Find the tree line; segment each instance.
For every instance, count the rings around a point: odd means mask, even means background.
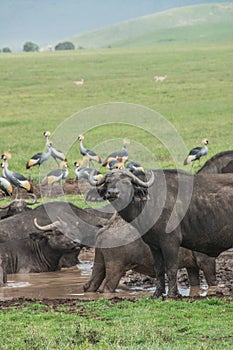
[[[73,43],[69,41],[63,41],[65,42],[58,43],[54,48],[54,50],[75,50],[75,47]],[[39,45],[36,44],[36,43],[29,41],[27,41],[23,46],[23,51],[26,52],[37,52],[40,50]],[[7,53],[11,52],[11,50],[9,47],[5,47],[1,49],[0,48],[0,52]],[[81,47],[78,48],[81,49]],[[52,46],[51,49],[52,51]]]

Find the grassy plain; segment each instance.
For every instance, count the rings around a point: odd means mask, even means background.
[[[43,131],[48,130],[52,132],[63,122],[75,113],[94,106],[114,102],[121,102],[141,105],[156,111],[165,117],[175,128],[189,149],[200,144],[202,138],[207,137],[210,141],[208,158],[218,152],[232,148],[232,127],[233,87],[231,74],[233,58],[232,43],[204,45],[161,46],[139,49],[110,49],[89,51],[83,50],[71,52],[52,52],[28,54],[1,54],[0,59],[1,70],[0,103],[1,126],[0,131],[0,151],[11,151],[12,157],[10,164],[13,169],[27,174],[24,164],[32,155],[44,149]],[[117,147],[121,147],[123,138],[128,138],[145,146],[150,146],[150,150],[163,167],[173,167],[170,155],[171,151],[166,149],[162,144],[143,131],[119,125],[114,127],[105,125],[86,134],[85,146],[92,149],[103,140],[121,138]],[[71,164],[80,157],[78,144],[74,144],[69,155]],[[153,79],[154,75],[168,75],[167,79],[162,83],[155,83]],[[73,81],[82,77],[86,80],[82,87],[74,85]],[[75,126],[77,135],[84,132],[82,123]],[[103,159],[113,149],[106,147],[102,155]],[[64,132],[64,138],[70,138]],[[59,148],[59,142],[54,145]],[[176,165],[182,167],[182,163]]]
[[[233,109],[233,87],[232,80],[233,44],[228,42],[216,44],[189,44],[177,46],[159,46],[129,49],[107,49],[92,51],[82,50],[71,52],[51,52],[28,54],[0,54],[0,113],[1,117],[0,140],[0,151],[10,151],[12,155],[10,162],[10,168],[26,175],[25,163],[34,154],[44,149],[43,131],[48,130],[52,132],[63,122],[72,115],[86,108],[111,102],[121,102],[142,105],[163,115],[175,128],[189,149],[200,144],[202,137],[207,137],[210,141],[208,158],[223,150],[232,149]],[[106,300],[90,303],[78,303],[78,309],[70,314],[69,307],[65,305],[56,310],[41,303],[16,305],[10,309],[0,309],[1,350],[18,349],[115,349],[230,349],[232,345],[232,301],[209,299],[194,302],[187,300],[177,302],[145,299],[141,299],[134,303],[126,301],[113,305]],[[147,133],[129,126],[116,125],[113,127],[106,125],[85,133],[86,147],[93,148],[104,139],[118,139],[120,148],[124,137],[149,147],[152,153],[164,168],[173,166],[169,150],[164,145]],[[68,155],[70,166],[70,177],[74,177],[72,173],[72,164],[79,156],[78,144],[74,144]],[[167,74],[167,79],[162,83],[154,83],[153,76]],[[75,86],[72,82],[83,77],[86,81],[82,87]],[[114,149],[105,148],[102,158]],[[83,125],[77,126],[77,135],[83,131]]]
[[[104,299],[94,302],[80,302],[64,303],[63,305],[55,306],[48,302],[36,302],[32,303],[24,302],[21,306],[18,302],[10,308],[0,310],[1,350],[31,350],[42,349],[46,350],[57,349],[61,350],[66,349],[87,350],[91,349],[106,350],[188,350],[198,349],[207,350],[223,349],[228,350],[232,349],[233,303],[226,300],[212,299],[207,299],[199,301],[186,300],[180,301],[172,301],[152,300],[148,298],[142,298],[134,301],[123,301],[115,303]]]
[[[219,42],[232,40],[233,22],[233,7],[232,3],[218,3],[200,4],[189,6],[174,8],[119,23],[73,36],[68,39],[75,44],[76,48],[81,47],[88,48],[119,47],[142,47],[155,45],[168,44],[174,45],[194,42],[199,43]]]

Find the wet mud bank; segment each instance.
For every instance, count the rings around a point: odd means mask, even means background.
[[[129,271],[126,274],[121,280],[116,293],[83,293],[83,286],[90,277],[93,263],[93,250],[88,250],[81,253],[80,258],[81,263],[79,265],[59,271],[46,273],[42,273],[20,274],[8,275],[8,281],[6,286],[0,288],[0,305],[4,305],[4,302],[14,303],[17,300],[22,302],[26,300],[53,300],[57,303],[61,303],[67,300],[79,300],[86,301],[97,300],[103,298],[113,299],[115,298],[132,300],[140,296],[148,295],[152,296],[155,289],[154,280],[148,277]],[[217,258],[217,269],[218,291],[217,297],[228,297],[233,300],[233,251],[226,251]],[[183,269],[178,272],[178,283],[179,289],[183,297],[189,296],[190,289],[189,288],[186,270]],[[202,293],[200,293],[201,298],[207,294],[207,286],[203,274],[201,274],[201,283]]]

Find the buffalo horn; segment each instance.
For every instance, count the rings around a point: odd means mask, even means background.
[[[128,172],[125,172],[126,175],[131,178],[132,182],[135,184],[145,188],[148,188],[153,185],[155,178],[153,171],[148,172],[151,174],[149,181],[144,181],[140,179],[132,173],[127,171]],[[96,170],[93,170],[89,175],[89,183],[93,186],[98,186],[102,185],[105,181],[106,174],[105,176],[104,176],[99,180],[94,179],[94,171]],[[113,170],[112,172],[114,172]]]
[[[33,197],[33,201],[32,202],[21,199],[16,199],[12,201],[6,205],[4,206],[0,206],[0,209],[5,209],[9,208],[12,204],[20,201],[22,202],[22,201],[26,203],[24,204],[31,205],[32,205],[36,203],[37,202],[37,198],[35,194],[31,193],[29,193],[28,196]]]
[[[105,181],[105,176],[103,176],[100,180],[96,180],[94,177],[95,169],[93,169],[90,173],[88,179],[89,183],[93,186],[98,186],[102,185]]]
[[[52,230],[59,225],[59,221],[56,221],[50,224],[44,226],[40,226],[37,222],[37,218],[34,218],[34,224],[36,228],[42,231],[50,231]]]
[[[32,202],[28,201],[26,201],[24,202],[28,205],[35,205],[33,204],[37,203],[37,196],[33,193],[28,193],[28,197],[29,196],[33,198]]]
[[[144,181],[140,179],[132,173],[131,172],[127,172],[127,175],[131,178],[133,183],[142,187],[147,188],[148,188],[153,185],[155,178],[153,171],[148,172],[150,173],[150,177],[148,181]]]
[[[14,204],[15,200],[11,201],[11,202],[4,206],[0,206],[0,209],[6,209],[10,207],[13,202]]]
[[[18,202],[23,201],[20,199],[14,199],[14,200],[4,206],[0,206],[0,209],[7,209],[8,208],[15,203]]]

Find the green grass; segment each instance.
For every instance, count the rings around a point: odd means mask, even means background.
[[[69,39],[75,44],[76,48],[81,47],[85,49],[107,47],[116,47],[144,46],[164,43],[171,44],[185,43],[212,42],[221,42],[224,40],[232,40],[233,24],[233,4],[227,3],[202,4],[171,9],[150,15],[144,16],[131,20],[123,22],[99,29],[88,32],[82,33]]]
[[[208,137],[210,144],[208,158],[218,152],[232,148],[232,101],[233,87],[231,74],[233,58],[232,43],[188,45],[151,47],[141,49],[109,49],[93,51],[58,52],[25,54],[5,54],[0,56],[1,71],[0,104],[1,123],[0,136],[0,152],[9,151],[12,155],[9,167],[26,175],[25,163],[34,154],[43,150],[45,142],[42,133],[46,130],[53,132],[72,115],[86,108],[108,103],[117,102],[142,105],[163,115],[175,128],[189,149],[200,144],[202,137]],[[105,141],[110,142],[101,149],[102,159],[110,152],[121,147],[123,138],[131,139],[131,150],[134,160],[141,160],[145,167],[154,167],[148,160],[141,159],[141,152],[137,151],[136,143],[147,147],[163,167],[171,167],[173,164],[170,153],[156,138],[144,131],[123,125],[113,126],[103,125],[85,134],[85,146],[92,149]],[[72,163],[80,157],[78,143],[71,143],[68,155],[70,166],[70,176],[73,177]],[[81,122],[70,129],[73,136],[85,132],[85,118],[81,118]],[[69,141],[69,130],[61,136],[62,141],[55,142],[56,148]],[[154,75],[165,75],[169,76],[164,83],[155,83],[153,79]],[[85,77],[85,83],[83,87],[74,86],[73,81]],[[148,129],[153,126],[155,131],[157,125],[143,124],[143,117],[139,115],[143,125]],[[116,140],[115,145],[110,144],[112,139]],[[182,168],[182,161],[177,165]],[[38,169],[32,169],[35,174]]]
[[[25,302],[0,311],[1,342],[0,349],[5,350],[38,349],[102,349],[122,349],[142,350],[153,349],[175,350],[208,349],[232,349],[233,303],[226,300],[208,299],[197,301],[188,300],[178,301],[166,300],[168,301],[154,300],[147,298],[142,298],[135,301],[123,301],[116,303],[104,299],[94,302],[75,302],[70,306],[66,304],[54,307],[51,303],[36,302],[32,304]]]
[[[222,23],[210,23],[198,24],[190,26],[189,25],[175,28],[171,27],[163,29],[156,30],[155,32],[151,32],[143,34],[126,39],[121,40],[117,40],[111,44],[111,47],[139,47],[165,44],[176,45],[179,43],[188,43],[192,42],[199,43],[221,42],[223,39],[230,42],[233,38],[233,33],[232,35],[233,27],[230,22],[224,22]]]
[[[86,120],[83,109],[111,102],[121,102],[141,105],[163,115],[175,128],[189,149],[200,144],[202,137],[207,137],[210,141],[208,158],[223,150],[232,149],[233,103],[232,65],[233,59],[232,42],[210,44],[193,44],[125,49],[107,49],[93,51],[57,52],[26,54],[0,54],[0,113],[1,117],[0,140],[0,151],[10,151],[12,155],[9,167],[28,176],[24,163],[34,154],[44,149],[45,142],[42,133],[46,130],[53,132],[72,115],[81,111],[83,118],[79,124],[71,125],[70,132],[74,136],[85,131]],[[232,301],[209,299],[194,302],[190,300],[161,302],[161,300],[139,299],[135,304],[127,301],[113,305],[107,301],[88,303],[79,303],[76,311],[69,313],[69,307],[65,305],[58,310],[40,303],[18,305],[9,309],[0,311],[1,350],[42,349],[128,349],[136,350],[157,349],[230,349],[232,345]],[[140,159],[146,167],[153,166],[152,154],[163,167],[172,167],[171,150],[165,148],[163,144],[147,131],[132,126],[122,125],[103,125],[85,133],[85,145],[89,148],[100,147],[102,157],[121,146],[123,138],[128,138],[132,141],[129,147],[131,158]],[[72,163],[80,157],[78,144],[72,144],[67,155],[70,166],[70,177],[74,177]],[[155,130],[160,125],[148,124],[143,113],[139,116],[142,123],[145,121],[144,129]],[[167,81],[157,85],[153,80],[154,75],[168,75]],[[73,81],[85,77],[85,84],[81,88],[74,85]],[[71,200],[82,205],[82,198],[73,196]],[[66,144],[65,139],[70,137],[65,129],[62,142]],[[149,148],[150,154],[141,152],[142,146]],[[37,177],[37,170],[33,168],[33,174]],[[60,143],[56,141],[55,146],[59,147]],[[182,168],[182,161],[178,166]]]

